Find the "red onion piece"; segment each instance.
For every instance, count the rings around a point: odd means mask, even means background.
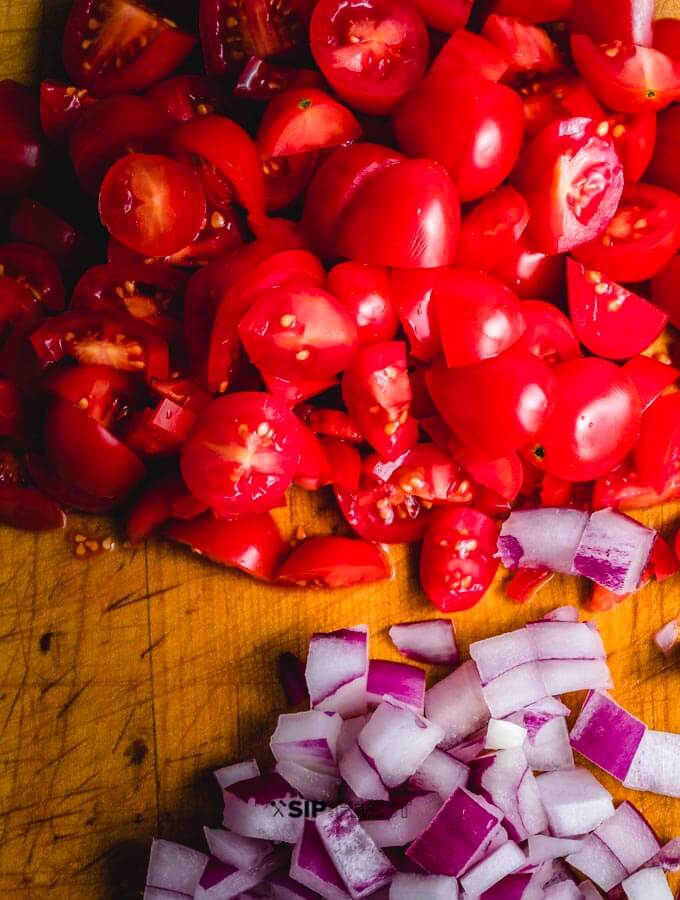
[[[396,871],[387,857],[376,845],[361,825],[357,816],[347,805],[341,805],[334,809],[323,812],[316,820],[316,825],[323,844],[345,884],[350,895],[355,900],[361,900],[384,886],[389,884]]]
[[[601,900],[601,895],[589,879],[578,884],[578,887],[582,894],[583,900]]]
[[[261,774],[258,763],[253,759],[249,759],[242,762],[227,766],[217,770],[213,774],[218,784],[223,790],[236,783],[254,778]]]
[[[484,696],[492,715],[497,718],[503,718],[523,707],[539,700],[548,693],[543,676],[543,665],[550,664],[536,661],[522,664],[505,672],[483,686]]]
[[[204,833],[211,855],[222,862],[233,866],[247,869],[259,866],[272,854],[274,847],[272,843],[268,841],[245,837],[221,828],[215,829],[204,827]]]
[[[624,595],[635,591],[638,587],[652,550],[656,536],[655,531],[612,509],[603,509],[592,514],[584,531],[573,560],[573,570],[618,595]]]
[[[508,875],[512,874],[525,865],[526,861],[525,855],[516,843],[508,841],[480,862],[461,878],[461,885],[470,896],[478,896],[496,884]]]
[[[504,720],[492,719],[488,723],[484,747],[488,750],[504,750],[518,747],[522,747],[527,737],[527,730],[522,726],[509,720]]]
[[[546,568],[569,575],[573,572],[573,560],[588,521],[588,512],[566,508],[542,508],[538,509],[513,511],[502,526],[498,542],[498,550],[503,565],[508,569],[527,568]]]
[[[423,875],[408,873],[398,873],[393,880],[390,889],[390,900],[458,900],[458,884],[455,878],[444,876]]]
[[[571,731],[570,740],[572,747],[593,763],[619,780],[624,781],[630,769],[633,760],[646,731],[646,726],[605,694],[598,692],[591,692],[586,698],[578,718]]]
[[[486,723],[490,716],[489,710],[484,697],[478,671],[474,661],[470,660],[459,667],[427,691],[425,698],[425,714],[428,719],[441,727],[445,735],[441,745],[442,749],[448,749],[455,746]]]
[[[428,663],[455,666],[459,658],[453,623],[446,618],[393,625],[389,630],[389,636],[396,647],[403,656],[418,661]]]
[[[317,900],[317,893],[299,883],[286,874],[279,872],[269,877],[266,882],[268,890],[266,894],[260,896],[270,897],[274,900]]]
[[[275,760],[280,761],[289,760],[318,772],[331,775],[337,775],[337,763],[336,750],[338,738],[342,724],[342,717],[336,713],[325,712],[318,710],[309,710],[303,712],[279,715],[277,727],[270,740],[270,747]]]
[[[478,759],[471,764],[471,786],[476,789],[491,803],[504,814],[503,824],[507,828],[512,839],[523,842],[530,834],[538,834],[546,829],[548,823],[536,780],[520,747],[510,750],[506,750]]]
[[[348,719],[343,720],[338,738],[336,751],[338,760],[355,744],[358,735],[368,720],[368,715],[364,715]]]
[[[579,612],[577,607],[568,605],[559,607],[546,614],[543,618],[547,621],[578,622],[579,618]]]
[[[639,871],[622,882],[622,887],[628,900],[664,900],[673,900],[673,895],[668,884],[667,878],[661,868],[650,868]]]
[[[310,641],[305,675],[312,708],[337,712],[344,718],[363,714],[366,710],[366,687],[368,668],[368,626],[363,625],[328,633],[315,633]]]
[[[224,814],[223,823],[225,827],[244,836],[294,844],[302,830],[303,819],[290,817],[287,813],[288,802],[293,799],[300,799],[300,794],[292,788],[278,774],[274,773],[231,785],[224,793]]]
[[[595,690],[611,688],[613,684],[608,666],[605,659],[561,659],[557,660],[542,660],[539,664],[543,683],[548,693],[555,695],[583,690]]]
[[[544,891],[543,896],[544,900],[582,900],[583,895],[577,885],[572,881],[566,881],[547,887]]]
[[[665,625],[654,634],[653,639],[658,648],[665,656],[669,656],[680,640],[680,619],[676,618]]]
[[[203,872],[209,860],[207,855],[187,847],[165,840],[155,839],[152,843],[146,881],[147,886],[193,897]]]
[[[367,816],[362,818],[361,823],[363,827],[378,847],[390,847],[403,846],[412,842],[430,823],[442,804],[441,798],[436,793],[418,793],[404,796],[399,802],[390,802],[378,807],[372,805]]]
[[[339,769],[342,779],[358,797],[366,800],[385,801],[389,799],[389,792],[379,775],[372,761],[368,759],[359,746],[355,743],[342,757],[339,764]]]
[[[548,819],[551,833],[559,837],[569,837],[587,834],[599,826],[604,820],[613,814],[614,810],[611,796],[588,770],[581,768],[570,770],[550,772],[539,775],[537,779],[539,790]]]
[[[599,631],[590,627],[586,623],[555,621],[544,621],[528,624],[526,628],[536,651],[536,659],[543,661],[548,660],[564,659],[571,660],[578,659],[589,660],[606,658],[606,652]]]
[[[641,741],[623,786],[636,790],[648,791],[670,797],[680,798],[680,734],[648,730]]]
[[[536,654],[536,648],[526,627],[520,629],[475,642],[470,645],[469,652],[477,667],[482,684],[486,685],[502,674],[523,664],[531,662],[538,658]]]
[[[327,900],[345,900],[348,896],[344,883],[323,844],[316,826],[312,820],[306,820],[303,831],[293,850],[290,867],[290,875],[293,879]]]
[[[680,871],[680,838],[673,838],[664,845],[646,865],[652,867],[661,867],[666,871],[675,872]]]
[[[403,663],[372,658],[369,662],[367,685],[367,699],[369,706],[378,706],[388,695],[412,709],[416,712],[422,714],[424,709],[425,687],[425,671],[416,667]]]
[[[287,652],[279,655],[277,668],[279,679],[289,707],[294,707],[310,700],[305,679],[305,665],[294,653]]]
[[[534,771],[547,772],[574,768],[574,760],[567,727],[565,720],[561,717],[555,717],[546,721],[533,733],[525,717],[524,724],[528,729],[528,739],[523,748],[529,765]]]
[[[275,770],[280,776],[306,799],[319,801],[331,805],[336,803],[341,784],[340,778],[329,774],[314,771],[291,760],[282,760],[275,765]]]
[[[465,787],[470,772],[467,766],[443,751],[435,749],[424,761],[408,781],[411,786],[425,791],[437,793],[442,800],[446,800],[459,787]]]
[[[567,857],[569,863],[605,891],[609,891],[621,883],[629,874],[626,868],[607,845],[594,833],[584,838],[583,845],[579,851]]]
[[[539,863],[551,860],[565,857],[572,853],[576,853],[582,848],[584,841],[580,839],[558,838],[542,834],[529,836],[528,845],[528,860],[532,863]]]
[[[452,756],[457,760],[466,764],[474,760],[482,754],[485,748],[486,732],[486,727],[479,730],[464,741],[447,751]]]
[[[254,869],[242,870],[213,858],[208,861],[193,896],[195,900],[229,900],[240,895],[259,884],[285,861],[285,856],[279,851]]]

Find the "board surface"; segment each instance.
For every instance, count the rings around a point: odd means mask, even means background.
[[[269,588],[193,557],[183,549],[154,541],[135,550],[119,546],[84,562],[74,556],[74,534],[102,537],[118,534],[111,522],[72,516],[67,532],[36,536],[0,528],[0,891],[4,896],[40,900],[90,900],[140,897],[149,843],[154,834],[200,846],[200,825],[219,822],[219,797],[209,774],[214,768],[252,754],[267,762],[267,740],[285,703],[275,676],[275,657],[288,649],[303,656],[310,632],[365,622],[372,628],[372,656],[397,658],[385,634],[390,623],[428,617],[433,611],[419,588],[412,554],[400,547],[391,552],[398,575],[392,582],[354,591],[319,592]],[[662,586],[651,585],[612,612],[598,616],[616,686],[615,698],[655,729],[680,731],[679,662],[665,659],[650,642],[653,632],[680,612],[679,578]],[[62,2],[0,0],[0,66],[2,74],[31,80],[38,72],[54,71],[54,39],[66,5]],[[581,587],[575,579],[554,579],[530,606],[518,607],[503,598],[500,575],[494,589],[477,608],[454,618],[461,645],[518,626],[565,602],[578,602]],[[680,801],[628,792],[606,777],[602,779],[618,800],[627,797],[639,806],[664,840],[680,832]],[[337,527],[330,500],[313,507],[309,498],[296,493],[281,522],[288,535],[300,524],[312,535]],[[680,507],[668,507],[640,517],[671,535],[680,521]],[[674,0],[660,5],[668,15]]]

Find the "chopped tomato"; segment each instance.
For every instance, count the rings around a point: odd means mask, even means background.
[[[0,483],[0,522],[20,529],[38,532],[65,528],[66,522],[66,517],[62,509],[57,503],[34,488],[17,486],[12,484]]]
[[[384,553],[374,544],[359,540],[344,537],[324,536],[309,539],[296,547],[280,568],[277,578],[278,583],[306,587],[316,587],[337,588],[369,583],[390,578],[392,573],[391,567]]]
[[[680,328],[680,295],[678,291],[678,280],[680,276],[680,257],[676,256],[654,277],[651,287],[651,296],[652,302],[669,316],[671,322],[676,328]]]
[[[483,36],[495,44],[510,61],[511,65],[509,70],[510,74],[551,74],[561,70],[563,65],[556,47],[545,30],[518,18],[492,14],[486,19],[482,31]]]
[[[239,76],[234,92],[237,97],[254,100],[268,100],[285,90],[296,87],[305,87],[322,88],[324,84],[322,76],[318,72],[311,69],[302,69],[270,62],[259,57],[251,56]]]
[[[433,514],[433,508],[430,501],[422,500],[402,490],[398,485],[374,479],[363,478],[357,489],[351,490],[340,484],[335,485],[334,490],[336,499],[342,515],[355,532],[367,540],[388,544],[414,542],[422,539]]]
[[[665,54],[676,61],[680,58],[680,19],[676,18],[658,18],[653,23],[653,37],[652,46],[659,51]]]
[[[554,365],[581,356],[581,349],[571,321],[559,308],[552,304],[541,300],[524,300],[521,307],[526,327],[522,336],[516,345],[544,360],[548,365]]]
[[[680,469],[680,392],[658,397],[648,408],[643,415],[639,438],[633,450],[633,458],[636,469],[643,480],[650,484],[653,489],[659,493],[663,493]]]
[[[480,35],[462,28],[454,32],[444,45],[435,58],[430,69],[432,73],[442,72],[453,74],[477,74],[497,83],[510,68],[510,60],[495,44]]]
[[[527,226],[529,219],[528,208],[525,199],[510,186],[502,186],[486,197],[468,213],[462,219],[456,258],[457,264],[487,271],[493,265],[510,256],[517,243]]]
[[[47,250],[33,244],[17,243],[0,244],[0,274],[11,278],[20,286],[27,289],[38,303],[51,312],[58,312],[64,308],[64,286],[62,276],[54,258]]]
[[[563,295],[564,275],[564,256],[560,254],[549,254],[536,250],[527,240],[525,234],[517,241],[510,255],[492,266],[490,273],[508,285],[519,297],[528,299],[537,298],[558,299]]]
[[[43,132],[49,141],[54,145],[61,147],[67,143],[70,132],[81,117],[85,109],[97,102],[95,98],[91,96],[86,88],[80,88],[51,80],[41,81],[40,90],[40,119]]]
[[[9,223],[10,237],[13,242],[33,244],[47,252],[54,260],[63,265],[69,265],[73,262],[82,238],[74,227],[41,203],[24,197],[14,209]]]
[[[441,341],[438,322],[432,300],[432,296],[438,281],[448,269],[443,267],[424,269],[392,269],[392,289],[394,302],[400,322],[408,340],[411,353],[417,360],[432,361],[441,351]]]
[[[8,379],[0,378],[0,438],[9,438],[18,439],[24,436],[26,425],[26,415],[25,402],[18,388]]]
[[[514,451],[498,457],[488,457],[462,445],[455,453],[455,458],[472,477],[476,483],[494,491],[506,500],[513,501],[519,494],[522,487],[524,476],[524,470],[519,456]]]
[[[357,139],[361,134],[361,127],[349,109],[336,101],[324,91],[307,87],[286,89],[268,103],[258,129],[257,143],[261,154],[265,157],[283,157],[336,146]]]
[[[320,155],[315,151],[311,151],[294,155],[263,159],[262,167],[265,178],[266,212],[274,212],[284,209],[297,200],[303,194],[317,167]]]
[[[158,530],[173,516],[175,502],[187,495],[187,489],[178,474],[171,473],[146,484],[135,499],[127,520],[126,533],[128,540],[133,544],[141,543]]]
[[[655,146],[657,129],[655,112],[644,112],[636,114],[619,113],[610,115],[607,120],[610,126],[610,132],[623,167],[625,179],[627,183],[639,181],[651,161]]]
[[[69,365],[65,367],[56,367],[48,372],[43,382],[44,387],[50,394],[63,398],[85,412],[94,420],[107,429],[113,428],[126,417],[139,392],[130,373],[105,365]]]
[[[609,42],[617,40],[646,47],[652,45],[652,25],[655,8],[654,0],[619,0],[615,4],[605,0],[574,0],[569,21],[572,32],[583,33],[598,42]]]
[[[311,407],[303,411],[303,422],[316,434],[354,443],[359,444],[363,443],[364,439],[363,435],[357,426],[347,413],[339,410],[321,408],[321,410]]]
[[[155,83],[145,95],[161,107],[170,119],[177,122],[184,122],[197,116],[202,116],[223,112],[227,106],[229,94],[225,87],[216,79],[201,75],[180,75]]]
[[[505,585],[505,596],[518,603],[525,603],[531,601],[540,589],[554,577],[554,573],[550,570],[545,568],[532,569],[528,568],[519,568]]]
[[[546,127],[557,120],[579,117],[590,118],[598,122],[606,118],[602,108],[582,79],[567,75],[560,75],[534,78],[521,85],[518,90],[523,103],[525,119],[525,128],[527,137],[534,138]]]
[[[329,291],[343,304],[355,322],[360,345],[389,341],[394,337],[400,323],[393,305],[391,282],[389,272],[385,268],[350,262],[337,264],[329,273],[328,282]]]
[[[500,15],[521,17],[530,22],[541,23],[560,21],[567,19],[572,7],[574,0],[538,0],[493,0],[492,10]]]
[[[676,555],[673,549],[660,534],[657,534],[649,560],[648,565],[648,571],[655,581],[662,582],[675,575],[680,571],[680,564]]]
[[[680,106],[676,105],[661,112],[657,118],[657,136],[651,163],[645,175],[645,180],[680,194],[680,168],[677,164],[678,135],[680,131]]]
[[[344,491],[354,492],[358,490],[361,477],[361,459],[355,446],[345,441],[321,437],[320,442],[326,457],[330,481],[340,489]]]
[[[32,189],[44,171],[47,160],[46,148],[41,131],[38,102],[30,89],[24,85],[10,79],[2,79],[0,83],[0,115],[3,124],[2,139],[0,143],[0,196],[7,197],[22,194]]]
[[[418,444],[390,464],[378,458],[369,457],[364,460],[364,471],[372,478],[389,482],[402,490],[405,494],[434,505],[467,504],[473,502],[474,490],[469,479],[455,460],[449,455],[433,444]]]
[[[677,382],[680,372],[673,366],[652,357],[642,356],[635,356],[626,363],[623,368],[633,381],[640,397],[643,412],[669,387]]]

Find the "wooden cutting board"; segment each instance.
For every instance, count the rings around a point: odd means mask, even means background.
[[[149,843],[154,834],[200,846],[202,823],[217,824],[220,802],[209,772],[214,768],[252,754],[267,763],[267,739],[284,704],[275,675],[276,656],[289,649],[303,656],[310,632],[367,622],[373,631],[372,655],[397,658],[385,634],[390,623],[427,617],[433,612],[418,585],[413,555],[404,547],[391,552],[399,575],[391,582],[359,590],[328,592],[270,588],[192,557],[186,550],[155,541],[134,550],[121,546],[83,561],[74,556],[75,534],[101,538],[119,535],[114,523],[72,515],[67,532],[37,536],[0,528],[0,892],[5,896],[38,900],[85,900],[140,897]],[[653,632],[680,612],[679,579],[663,586],[652,585],[614,611],[598,616],[616,685],[615,698],[655,729],[680,731],[678,659],[667,661],[650,642]],[[66,2],[0,0],[0,73],[29,80],[41,73],[57,71],[54,48]],[[555,579],[529,607],[518,607],[502,597],[502,577],[478,608],[454,618],[461,644],[519,626],[556,606],[582,599],[582,586],[574,579]],[[329,495],[312,505],[309,497],[296,493],[280,521],[287,535],[302,524],[311,535],[339,528]],[[604,777],[618,801],[627,797],[642,809],[664,840],[680,832],[680,801],[631,793]],[[672,535],[680,518],[680,507],[668,507],[640,517]],[[675,0],[661,4],[667,15]]]

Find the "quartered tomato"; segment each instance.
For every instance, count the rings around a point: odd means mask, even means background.
[[[598,124],[587,118],[573,118],[559,121],[548,126],[526,147],[512,181],[529,205],[530,219],[526,234],[533,247],[546,253],[564,252],[584,243],[599,234],[613,217],[623,189],[623,173],[606,122]]]
[[[526,328],[516,347],[526,350],[542,359],[551,366],[581,356],[580,346],[571,321],[561,310],[552,304],[541,300],[525,300],[521,306]]]
[[[331,482],[343,491],[356,492],[359,487],[361,476],[361,459],[355,446],[345,441],[323,437],[319,439],[326,458]]]
[[[89,89],[97,96],[139,92],[166,77],[180,65],[196,44],[195,38],[177,27],[173,21],[162,17],[147,7],[132,0],[76,0],[72,7],[66,27],[63,49],[64,64],[70,78],[78,85]]]
[[[225,86],[217,79],[201,75],[179,75],[157,83],[148,91],[146,96],[157,104],[172,121],[185,122],[197,116],[202,116],[223,112],[229,103],[229,94]]]
[[[645,179],[653,184],[657,185],[680,194],[680,168],[677,164],[678,144],[680,140],[680,105],[675,105],[661,112],[657,118],[657,136],[652,161],[645,175]]]
[[[422,539],[433,514],[433,508],[430,501],[423,501],[392,483],[363,477],[358,489],[350,490],[339,484],[333,489],[342,515],[355,532],[367,540],[390,544],[395,543],[411,543]]]
[[[409,342],[410,351],[417,360],[430,361],[441,352],[441,342],[438,322],[432,300],[432,295],[438,281],[448,268],[439,267],[427,269],[392,269],[392,288],[393,300],[403,329]]]
[[[680,98],[680,63],[653,48],[634,45],[617,40],[606,43],[596,43],[585,34],[573,34],[571,41],[572,52],[577,70],[600,101],[617,112],[632,113],[659,110]]]
[[[495,82],[499,81],[510,67],[510,61],[498,47],[482,36],[465,29],[461,29],[454,32],[441,49],[433,61],[430,71],[434,73],[445,72],[451,74],[477,74]]]
[[[680,392],[659,397],[643,414],[639,438],[633,452],[633,460],[636,468],[643,481],[647,482],[658,494],[664,492],[680,470]]]
[[[547,254],[534,249],[523,234],[517,242],[509,256],[492,266],[489,272],[509,286],[519,297],[529,299],[539,297],[554,299],[562,298],[564,282],[564,257],[559,254]]]
[[[680,198],[673,192],[647,184],[637,183],[626,186],[615,214],[601,234],[590,241],[574,249],[574,256],[585,266],[604,273],[610,278],[623,282],[638,282],[654,277],[670,262],[680,247]]]
[[[358,444],[363,443],[364,439],[363,435],[357,426],[347,413],[340,410],[321,408],[315,408],[310,406],[306,408],[300,407],[297,411],[302,417],[306,425],[316,434]]]
[[[652,357],[640,355],[632,358],[622,367],[633,381],[640,397],[643,412],[670,386],[677,383],[680,373],[678,369],[668,363],[664,363]]]
[[[509,73],[513,75],[540,74],[551,74],[562,70],[563,64],[557,48],[546,31],[519,18],[492,14],[486,20],[482,29],[483,36],[496,45],[499,49],[510,61]]]
[[[257,138],[258,147],[263,157],[283,157],[337,146],[356,139],[361,135],[361,126],[350,111],[324,91],[307,87],[288,89],[279,94],[268,103],[260,123]]]
[[[51,144],[61,147],[65,144],[71,131],[80,119],[85,109],[97,102],[87,89],[65,84],[51,80],[41,81],[40,90],[40,122],[44,133]]]
[[[505,186],[499,188],[479,202],[472,210],[463,217],[456,257],[456,261],[459,265],[488,271],[490,266],[508,257],[526,228],[529,219],[528,208],[525,199],[511,187]]]
[[[351,262],[337,264],[329,273],[328,282],[329,290],[345,307],[356,325],[360,345],[390,341],[395,335],[399,325],[399,321],[392,300],[392,288],[389,272],[384,268]]]
[[[394,459],[413,446],[417,439],[417,425],[410,412],[411,391],[406,362],[406,347],[404,343],[395,341],[361,347],[343,376],[342,385],[343,399],[350,415],[356,422],[370,444],[384,459]]]
[[[591,118],[598,122],[605,118],[604,111],[582,79],[569,75],[560,74],[552,76],[531,79],[522,84],[518,89],[524,108],[526,134],[530,138],[534,138],[546,127],[557,120],[578,117]]]
[[[237,515],[247,512],[260,512],[275,507],[291,483],[297,468],[300,451],[300,441],[297,419],[284,405],[265,393],[244,392],[227,395],[214,401],[201,412],[192,431],[181,452],[181,472],[189,490],[198,498],[213,507],[223,516]]]
[[[494,521],[483,513],[473,509],[455,509],[440,513],[433,521],[425,536],[420,562],[420,576],[423,589],[436,607],[445,612],[469,609],[480,601],[488,589],[498,569],[499,561],[496,557],[496,548],[498,529]]]
[[[53,256],[42,248],[32,244],[18,243],[0,244],[0,273],[16,282],[19,286],[28,290],[38,304],[51,312],[58,312],[64,308],[64,288],[62,276]]]
[[[46,390],[54,396],[61,397],[77,407],[105,428],[112,429],[126,417],[133,403],[139,395],[139,391],[130,373],[118,370],[106,365],[70,365],[65,367],[59,367],[49,371],[43,383]]]
[[[610,126],[610,132],[618,155],[623,167],[626,183],[638,181],[646,170],[652,158],[656,141],[656,114],[652,112],[644,112],[637,114],[627,114],[621,113],[610,115],[607,120]]]
[[[652,43],[652,25],[655,8],[654,0],[621,0],[613,4],[607,0],[574,0],[569,21],[572,32],[587,34],[593,41],[606,43],[618,40],[624,42],[649,47]]]
[[[121,430],[121,437],[127,446],[143,459],[149,456],[165,456],[176,454],[187,437],[195,421],[195,413],[165,397],[153,408],[146,407],[132,414]]]
[[[524,470],[519,456],[514,451],[499,457],[489,457],[463,446],[456,451],[455,458],[472,477],[476,483],[495,492],[508,501],[513,501],[519,494],[522,487],[524,476]]]
[[[554,369],[557,384],[553,409],[531,447],[531,461],[550,474],[567,481],[590,481],[607,473],[630,453],[640,432],[641,403],[633,382],[623,369],[605,360],[592,357],[562,363]]]
[[[303,402],[318,395],[337,387],[338,379],[334,376],[323,379],[285,378],[264,372],[260,374],[262,382],[271,395],[291,409]]]
[[[369,583],[390,578],[392,573],[391,567],[384,553],[374,544],[350,538],[331,536],[323,536],[309,539],[296,547],[279,569],[277,583],[302,587],[337,588]]]
[[[234,92],[237,97],[254,100],[268,100],[275,96],[282,91],[295,87],[307,87],[322,88],[324,84],[323,78],[317,71],[310,69],[303,69],[271,62],[256,56],[251,56],[239,76]]]
[[[38,104],[32,90],[10,79],[0,80],[0,115],[3,125],[0,143],[0,196],[12,196],[24,193],[33,187],[41,175],[46,163],[46,150],[41,131]]]
[[[669,318],[660,310],[642,297],[609,280],[600,272],[585,267],[569,259],[567,263],[568,294],[570,315],[578,338],[593,353],[599,356],[612,359],[627,359],[645,350],[662,332]]]
[[[680,294],[678,287],[680,276],[680,256],[676,256],[654,278],[651,285],[651,296],[652,302],[669,316],[671,322],[676,328],[680,328]]]

